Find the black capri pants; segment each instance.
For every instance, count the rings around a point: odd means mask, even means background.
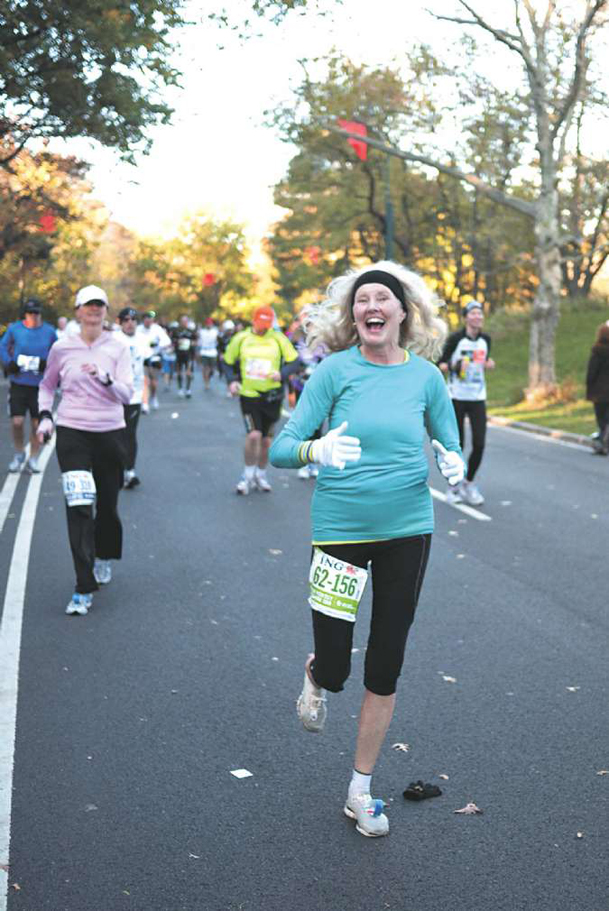
[[[467,481],[473,481],[476,473],[481,463],[485,444],[487,422],[486,407],[485,401],[452,400],[459,432],[460,446],[463,452],[464,444],[464,431],[465,417],[469,416],[472,440],[472,449],[468,460],[466,477]]]
[[[137,429],[141,411],[141,404],[124,405],[124,410],[125,428],[124,432],[125,446],[125,468],[128,470],[134,470],[137,456]]]
[[[123,482],[124,460],[124,429],[101,432],[90,432],[58,425],[56,445],[57,455],[61,471],[92,471],[96,489],[95,505],[66,506],[69,539],[76,576],[76,592],[84,594],[96,591],[98,587],[93,572],[95,558],[106,559],[120,559],[122,554],[122,527],[117,508],[119,493]]]
[[[394,694],[402,668],[408,632],[412,624],[427,565],[431,543],[431,533],[415,536],[372,542],[323,545],[320,549],[331,556],[365,569],[370,561],[373,592],[371,623],[365,661],[364,685],[370,692],[384,696]],[[310,671],[317,685],[332,692],[340,692],[350,673],[352,641],[355,623],[329,616],[312,609],[315,655]]]

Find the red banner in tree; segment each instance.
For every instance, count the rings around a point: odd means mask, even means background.
[[[349,132],[358,134],[363,136],[367,136],[367,129],[365,125],[357,122],[344,120],[338,120],[338,125],[343,129]],[[348,142],[354,150],[358,158],[364,162],[367,158],[367,143],[358,141],[358,140],[352,138],[348,138]]]
[[[215,273],[205,273],[203,277],[203,285],[209,287],[215,283]]]
[[[48,213],[44,213],[41,217],[39,221],[39,228],[41,232],[46,233],[52,233],[56,230],[57,226],[57,219],[55,215]]]

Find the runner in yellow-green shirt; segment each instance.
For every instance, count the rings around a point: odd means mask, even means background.
[[[271,487],[266,475],[266,467],[275,424],[279,420],[284,393],[283,382],[301,367],[295,348],[283,333],[272,328],[275,321],[275,313],[270,306],[261,306],[254,312],[252,328],[241,331],[232,338],[225,352],[224,361],[230,376],[229,389],[232,395],[239,395],[246,431],[243,474],[236,488],[237,494],[246,495],[253,489],[270,493]]]

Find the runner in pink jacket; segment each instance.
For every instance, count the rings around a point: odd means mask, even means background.
[[[78,291],[75,304],[80,316],[81,331],[79,335],[65,337],[52,347],[39,391],[40,420],[38,434],[42,440],[48,440],[54,428],[51,410],[58,387],[62,390],[56,421],[58,459],[61,471],[67,511],[68,532],[76,576],[75,591],[66,609],[67,614],[86,615],[92,604],[92,593],[111,580],[111,561],[122,556],[122,527],[117,508],[125,461],[124,405],[129,403],[133,390],[129,349],[113,333],[103,330],[108,304],[107,296],[101,288],[89,286]]]

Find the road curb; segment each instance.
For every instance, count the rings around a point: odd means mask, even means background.
[[[590,449],[594,448],[592,440],[589,436],[546,427],[526,422],[513,420],[499,416],[491,416],[488,421],[499,426],[511,427],[529,432],[535,434],[582,445]]]

